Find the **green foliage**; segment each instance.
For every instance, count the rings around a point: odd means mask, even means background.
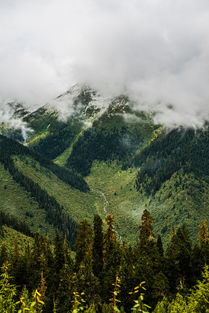
[[[15,301],[16,291],[16,287],[15,285],[11,283],[11,278],[9,275],[9,265],[7,262],[3,264],[2,271],[0,282],[0,313],[15,313],[16,305]]]
[[[72,313],[78,313],[84,311],[85,311],[86,305],[85,306],[85,301],[82,296],[84,295],[84,292],[80,293],[76,291],[74,291],[73,294],[73,300]]]
[[[165,132],[159,126],[154,126],[150,118],[141,113],[136,113],[129,107],[127,97],[122,96],[114,100],[104,114],[96,116],[96,110],[91,103],[94,93],[85,87],[75,99],[74,104],[76,113],[66,121],[60,121],[56,112],[43,108],[32,114],[26,115],[25,120],[35,129],[28,143],[32,150],[4,137],[0,136],[0,187],[1,227],[2,244],[0,254],[0,265],[9,261],[7,281],[1,278],[1,301],[10,308],[12,313],[21,305],[20,312],[26,311],[47,313],[96,312],[110,313],[117,312],[146,312],[155,307],[154,312],[161,313],[204,313],[208,312],[208,270],[206,266],[202,281],[200,277],[203,266],[209,263],[208,223],[209,183],[208,150],[209,143],[208,129],[202,130],[182,129]],[[20,245],[19,233],[15,229],[29,235],[36,230],[52,235],[57,228],[62,234],[55,239],[53,248],[47,238],[37,235],[31,245]],[[201,223],[197,244],[193,247],[187,229],[181,225],[185,222],[195,239],[197,231],[197,226],[202,218],[206,219]],[[74,253],[67,246],[75,240],[77,223],[82,218],[87,218],[79,225]],[[94,231],[91,227],[91,218],[96,213],[107,218],[104,233],[102,227],[102,219],[97,215],[94,220]],[[166,237],[170,229],[170,225],[182,226],[171,233],[170,241]],[[125,239],[135,244],[131,247],[121,241]],[[93,123],[92,128],[84,127],[85,121]],[[165,253],[162,242],[166,239],[168,243]],[[7,132],[19,140],[20,134]],[[8,237],[9,230],[8,226],[13,227],[13,233]],[[146,292],[143,291],[142,281],[146,281]],[[142,223],[139,230],[138,222],[142,214]],[[161,233],[156,241],[155,232]],[[76,173],[89,176],[85,179]],[[7,248],[14,241],[14,248]],[[67,165],[69,169],[56,165]],[[42,153],[47,159],[34,152]],[[140,238],[139,243],[134,242],[136,238]],[[10,209],[11,215],[4,214]],[[22,234],[23,242],[28,241]],[[66,233],[65,241],[63,241],[63,233]],[[153,216],[156,224],[152,226]],[[23,285],[27,288],[21,293]],[[56,158],[56,164],[50,161]],[[21,302],[15,303],[19,297]]]
[[[106,213],[112,213],[115,217],[115,228],[123,239],[129,242],[133,242],[137,239],[138,223],[139,220],[143,211],[143,204],[140,203],[139,193],[137,192],[134,184],[137,172],[137,169],[131,169],[123,170],[121,163],[115,161],[110,163],[95,161],[93,164],[90,175],[86,179],[88,184],[94,193],[99,196],[100,204],[97,208],[99,214],[104,220]],[[104,207],[107,212],[105,213]]]
[[[113,287],[112,298],[110,300],[112,304],[112,313],[120,313],[119,304],[120,304],[120,300],[118,298],[118,294],[120,293],[120,289],[121,285],[120,286],[121,281],[119,277],[117,275],[115,281],[112,285],[113,285]]]
[[[146,288],[144,286],[145,282],[141,282],[141,283],[133,289],[135,290],[129,293],[130,294],[137,295],[138,297],[138,299],[136,300],[134,300],[134,305],[131,309],[133,313],[141,312],[142,313],[148,313],[148,309],[150,309],[150,306],[144,303],[144,294],[143,289],[145,292]]]
[[[184,226],[173,232],[168,246],[164,254],[161,244],[153,236],[150,241],[150,230],[152,234],[152,218],[149,212],[145,211],[142,218],[142,224],[139,231],[145,243],[141,247],[137,241],[134,248],[119,243],[114,228],[114,218],[110,213],[107,217],[107,227],[103,234],[101,219],[95,215],[94,234],[89,223],[85,220],[81,222],[78,229],[76,245],[76,254],[72,253],[68,245],[67,237],[63,240],[57,232],[53,247],[48,239],[36,233],[31,247],[29,246],[24,249],[20,246],[18,241],[14,240],[14,248],[10,254],[3,245],[0,254],[0,263],[4,262],[0,282],[0,312],[9,313],[77,313],[81,312],[88,313],[124,313],[137,312],[146,313],[151,312],[151,308],[155,308],[153,313],[207,313],[209,300],[209,269],[206,265],[202,277],[198,280],[199,274],[202,270],[202,263],[197,261],[197,247],[201,253],[201,258],[206,260],[208,250],[203,247],[203,242],[194,247],[191,244],[188,233]],[[102,253],[104,264],[98,276],[94,275],[94,262],[98,259],[98,254],[93,253],[94,249]],[[94,246],[95,234],[99,234],[101,240]],[[197,267],[195,271],[190,271],[195,266]],[[204,222],[204,230],[208,227]],[[203,229],[200,225],[200,234]],[[146,231],[142,231],[144,226]],[[146,281],[146,290],[144,286]]]
[[[148,194],[153,193],[160,189],[161,185],[182,167],[187,174],[191,172],[198,176],[202,175],[202,178],[207,180],[207,175],[209,175],[209,169],[206,155],[208,152],[208,142],[209,138],[206,130],[200,130],[196,131],[191,129],[185,130],[174,130],[169,133],[161,136],[142,152],[140,156],[140,162],[142,165],[138,175],[137,183],[139,188],[144,188]],[[200,148],[204,147],[204,149]]]
[[[151,216],[151,215],[148,210],[145,209],[142,215],[141,222],[139,240],[139,246],[141,250],[147,246],[154,238],[153,233],[153,228],[152,223],[153,225],[153,219]]]
[[[157,305],[154,311],[154,313],[177,313],[175,312],[182,313],[207,313],[209,310],[209,271],[207,265],[204,270],[202,280],[197,282],[196,286],[191,291],[189,295],[183,296],[179,293],[176,295],[175,299],[170,302],[169,302],[167,298],[165,298],[160,302]]]
[[[84,192],[88,191],[89,189],[86,183],[81,176],[76,173],[75,171],[64,168],[57,165],[51,161],[45,158],[40,155],[35,153],[27,148],[27,147],[22,145],[17,142],[2,136],[0,136],[0,151],[1,149],[0,161],[4,163],[5,168],[9,169],[10,171],[14,172],[14,166],[12,160],[12,156],[16,155],[21,157],[25,156],[33,158],[36,161],[40,163],[44,167],[53,173],[63,181],[68,184]]]
[[[85,193],[75,189],[71,187],[62,181],[52,173],[44,168],[41,164],[37,162],[30,158],[17,158],[15,163],[19,171],[31,181],[38,185],[41,190],[46,193],[51,200],[52,197],[57,204],[56,207],[56,212],[60,206],[62,211],[57,213],[58,216],[61,213],[60,220],[61,224],[59,229],[61,232],[65,232],[73,237],[73,233],[75,237],[76,226],[73,222],[79,222],[81,218],[86,218],[90,220],[93,214],[96,212],[95,203],[98,198],[98,196],[92,193]],[[58,217],[56,216],[50,220],[55,223]],[[67,231],[67,223],[71,227]]]
[[[206,266],[203,273],[202,280],[197,282],[197,284],[193,290],[192,291],[188,298],[187,307],[187,311],[185,312],[191,312],[200,313],[204,312],[207,313],[209,310],[209,270],[208,266]]]
[[[42,313],[42,310],[44,303],[41,298],[41,294],[36,290],[34,291],[32,296],[32,300],[29,300],[28,298],[28,294],[27,290],[23,290],[22,296],[21,297],[19,302],[15,303],[20,305],[20,310],[19,308],[18,313],[24,313],[28,312],[33,313]]]

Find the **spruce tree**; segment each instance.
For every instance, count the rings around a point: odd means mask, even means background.
[[[204,244],[209,244],[209,235],[207,222],[206,220],[202,220],[200,224],[198,235],[198,239],[201,245]]]
[[[77,271],[82,262],[86,264],[88,264],[86,263],[92,264],[92,248],[93,240],[92,235],[93,237],[92,230],[92,229],[89,223],[85,220],[81,222],[78,228],[77,233],[76,243],[75,245],[76,251],[75,266]]]
[[[191,242],[187,228],[184,225],[178,229],[176,233],[172,237],[170,242],[168,245],[166,253],[167,261],[167,274],[170,279],[170,283],[173,290],[177,287],[184,293],[191,285],[192,279],[192,269],[191,265],[192,265],[191,259],[192,255],[192,247]]]
[[[119,270],[121,258],[121,249],[119,243],[117,242],[117,238],[113,222],[114,222],[114,218],[112,214],[108,214],[106,218],[107,224],[107,230],[104,237],[104,260],[103,281],[103,295],[106,300],[108,300],[111,296],[112,291],[114,282],[115,282],[116,276]]]
[[[147,209],[145,209],[142,215],[141,220],[140,230],[139,239],[139,245],[140,249],[145,248],[149,243],[153,241],[154,237],[153,232],[153,228],[152,223],[153,225],[153,219],[150,213]]]
[[[64,264],[62,270],[61,268],[60,274],[59,285],[57,286],[56,295],[56,301],[57,313],[64,313],[69,312],[69,311],[71,308],[73,292],[73,274],[72,270],[68,264]]]
[[[103,223],[102,220],[99,215],[95,215],[94,218],[94,227],[93,246],[93,269],[94,275],[98,277],[102,275],[101,274],[103,269],[103,232],[102,227]]]
[[[201,277],[201,272],[204,266],[204,265],[209,264],[209,238],[207,222],[204,220],[202,221],[201,221],[199,230],[198,235],[198,243],[194,246],[192,254],[192,264],[193,272],[194,276],[193,281],[194,282]]]
[[[62,268],[65,262],[64,252],[63,247],[63,241],[59,233],[57,232],[56,231],[55,244],[55,252],[54,265],[57,275]]]
[[[164,252],[164,251],[161,237],[159,234],[157,238],[157,244],[156,242],[158,250],[161,257],[162,256],[163,258]]]

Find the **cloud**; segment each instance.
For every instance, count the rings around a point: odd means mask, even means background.
[[[4,130],[6,130],[9,128],[13,128],[17,130],[20,130],[22,135],[23,140],[26,140],[28,135],[28,134],[32,132],[32,129],[28,127],[26,122],[23,121],[21,117],[15,114],[15,104],[13,101],[10,101],[6,102],[0,103],[0,133],[3,133],[4,135]]]
[[[67,89],[76,82],[86,83],[97,89],[105,95],[114,95],[125,93],[135,100],[137,109],[158,112],[155,116],[156,122],[161,122],[168,126],[184,125],[189,126],[200,126],[209,118],[209,2],[205,0],[166,0],[43,0],[0,0],[0,95],[1,99],[14,98],[25,101],[30,105],[41,105]]]

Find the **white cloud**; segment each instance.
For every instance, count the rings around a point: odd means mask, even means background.
[[[30,134],[33,130],[27,126],[27,123],[22,120],[22,118],[15,115],[15,109],[13,101],[9,101],[11,102],[0,103],[0,135],[2,132],[4,133],[5,128],[13,128],[17,130],[20,130],[23,138],[25,141],[29,132]]]
[[[137,107],[157,111],[156,120],[164,123],[168,126],[177,124],[200,126],[209,115],[209,2],[205,0],[139,0],[29,0],[14,0],[4,1],[0,0],[0,95],[1,99],[12,98],[17,98],[32,104],[42,104],[64,91],[76,82],[87,83],[107,94],[117,94],[126,92],[138,102]],[[173,110],[166,108],[168,104],[173,106]]]

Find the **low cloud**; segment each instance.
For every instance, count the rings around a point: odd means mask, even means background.
[[[135,101],[137,109],[155,113],[155,121],[170,127],[181,125],[198,127],[203,125],[209,118],[209,3],[205,0],[178,0],[174,1],[152,0],[70,0],[12,0],[0,1],[0,99],[15,98],[35,107],[44,104],[66,90],[76,82],[88,84],[106,96],[112,96],[125,93]],[[60,101],[57,106],[64,106]]]
[[[16,113],[15,106],[14,107],[15,103],[12,101],[10,102],[8,102],[0,103],[0,133],[3,133],[4,135],[4,131],[9,128],[13,129],[18,130],[21,132],[23,140],[26,140],[28,135],[28,134],[32,132],[32,129],[28,127],[26,122],[23,121],[21,117],[15,114]]]

